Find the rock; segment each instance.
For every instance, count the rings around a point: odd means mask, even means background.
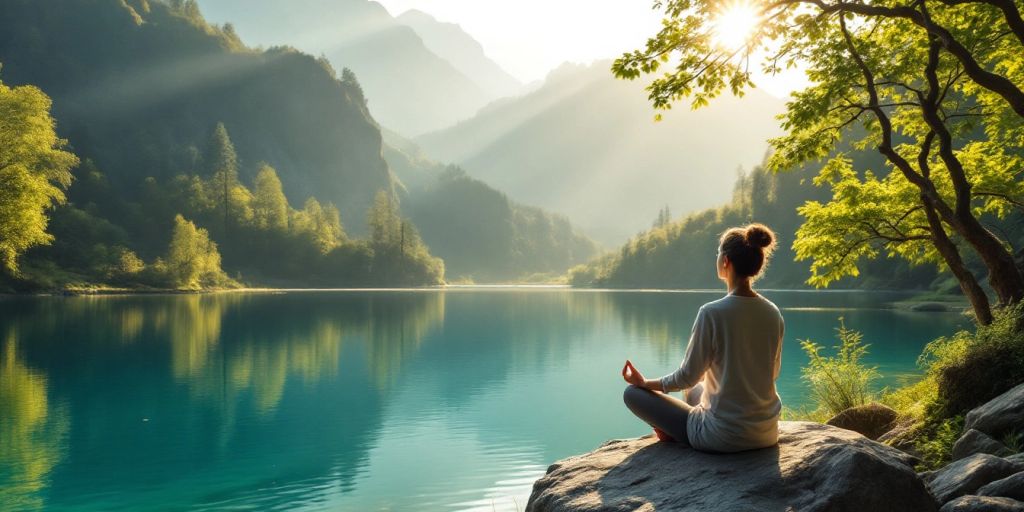
[[[858,432],[870,439],[875,440],[892,429],[895,424],[898,415],[896,411],[884,405],[877,403],[872,403],[850,408],[841,412],[826,422],[826,424]]]
[[[730,454],[703,453],[674,443],[658,443],[651,437],[612,441],[589,453],[562,460],[549,467],[547,474],[535,483],[526,510],[530,512],[567,511],[785,511],[935,511],[937,505],[911,467],[912,457],[895,449],[870,440],[852,431],[810,422],[780,422],[780,444],[769,448]]]
[[[976,454],[951,463],[938,470],[928,484],[929,489],[940,504],[945,503],[964,495],[972,494],[985,484],[1004,478],[1018,471],[1018,466],[1010,461],[988,454]]]
[[[1024,503],[1008,498],[980,496],[975,496],[971,495],[958,498],[944,505],[939,512],[1024,512]]]
[[[1024,502],[1024,470],[1005,478],[990,483],[985,485],[978,490],[977,494],[982,496],[1003,497],[1010,498]]]
[[[999,437],[1020,429],[1024,423],[1024,384],[1020,384],[999,396],[980,406],[968,412],[965,418],[965,429],[975,429],[994,437]]]
[[[1013,453],[1008,447],[984,433],[974,429],[969,429],[957,440],[952,449],[952,460],[955,461],[977,453],[982,453],[995,455],[1001,457],[1007,456]]]
[[[912,418],[907,418],[902,420],[898,420],[890,430],[878,438],[877,441],[893,447],[918,459],[922,456],[916,446],[915,439],[915,428],[917,425]]]
[[[1004,458],[1012,463],[1016,464],[1024,470],[1024,453],[1019,453],[1012,455],[1004,457]]]

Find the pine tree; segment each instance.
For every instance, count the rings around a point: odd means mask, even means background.
[[[207,172],[212,175],[212,183],[217,189],[216,193],[223,216],[223,233],[226,237],[229,230],[230,200],[231,191],[238,182],[238,157],[226,128],[223,123],[218,123],[215,128],[208,144],[204,160]]]

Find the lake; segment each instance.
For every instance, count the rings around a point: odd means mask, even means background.
[[[593,449],[609,438],[642,436],[651,432],[622,406],[620,369],[627,356],[649,377],[661,376],[679,366],[697,308],[723,292],[649,292],[572,290],[557,288],[456,288],[447,290],[351,291],[88,297],[0,297],[0,509],[96,511],[201,510],[522,510],[533,482],[554,460]],[[903,296],[882,293],[765,291],[783,311],[787,327],[778,391],[787,407],[806,404],[799,369],[807,362],[798,341],[807,338],[831,347],[840,316],[871,345],[867,363],[879,366],[886,386],[914,377],[916,359],[926,342],[970,324],[961,314],[883,309],[884,303]]]

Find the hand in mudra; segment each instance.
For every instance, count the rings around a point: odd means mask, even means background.
[[[632,364],[628,359],[625,364],[622,370],[622,375],[626,382],[640,387],[645,387],[644,385],[646,381],[644,377]]]

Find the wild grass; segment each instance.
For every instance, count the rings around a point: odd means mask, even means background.
[[[809,418],[825,418],[833,416],[847,409],[869,403],[874,398],[871,391],[872,385],[879,377],[878,368],[866,366],[862,361],[867,352],[869,345],[864,343],[862,333],[847,328],[841,316],[837,330],[838,344],[834,346],[835,351],[834,355],[826,355],[823,351],[823,347],[810,340],[804,340],[800,343],[810,359],[809,364],[802,369],[802,378],[808,386],[810,398],[815,406],[804,414]]]

